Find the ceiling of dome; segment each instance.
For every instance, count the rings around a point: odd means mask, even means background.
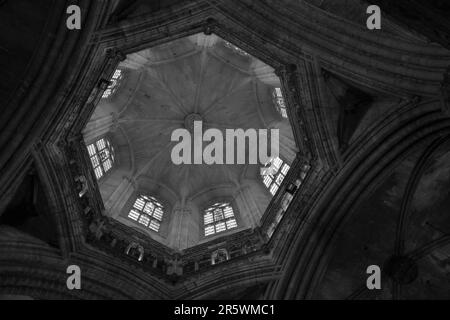
[[[124,71],[124,80],[112,99],[103,100],[98,107],[106,114],[112,113],[128,139],[134,166],[132,176],[146,189],[155,190],[166,189],[179,200],[186,200],[220,186],[238,186],[244,177],[248,179],[248,173],[252,171],[253,178],[258,179],[259,165],[174,165],[171,158],[172,149],[179,142],[170,142],[173,130],[192,126],[192,120],[202,120],[204,129],[215,128],[221,130],[243,128],[262,129],[280,127],[280,139],[294,141],[288,120],[284,119],[277,113],[272,97],[273,88],[279,85],[279,80],[274,74],[273,69],[222,40],[214,35],[209,36],[199,34],[128,55],[126,60],[118,66]]]

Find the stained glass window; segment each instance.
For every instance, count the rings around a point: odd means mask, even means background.
[[[101,138],[96,142],[87,146],[88,153],[97,179],[99,179],[105,175],[114,165],[114,150],[109,141],[105,138]]]
[[[162,204],[155,198],[150,196],[140,195],[136,200],[133,206],[128,215],[128,218],[156,232],[158,232],[160,228],[163,217],[164,212],[164,208]]]
[[[116,91],[119,86],[121,81],[123,77],[122,71],[120,69],[116,69],[110,81],[110,84],[104,92],[102,96],[102,98],[108,98],[112,96]]]
[[[204,228],[205,236],[208,236],[231,229],[236,228],[237,226],[237,222],[235,217],[233,208],[230,203],[217,203],[204,211]]]
[[[269,190],[272,195],[275,195],[290,168],[289,164],[284,163],[283,160],[277,157],[268,162],[266,165],[267,168],[270,165],[269,169],[265,170],[262,176],[263,182],[264,184]]]
[[[282,117],[287,119],[288,117],[285,101],[282,94],[281,88],[275,88],[273,92],[273,97],[274,103],[278,111]]]

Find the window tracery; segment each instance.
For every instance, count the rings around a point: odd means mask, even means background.
[[[216,203],[204,211],[204,235],[207,236],[213,235],[227,230],[232,229],[237,227],[237,223],[234,212],[233,208],[230,203]]]
[[[133,206],[128,215],[130,219],[156,232],[159,232],[164,213],[164,208],[162,204],[155,198],[150,196],[140,195],[136,200]]]
[[[268,170],[264,170],[264,174],[261,175],[263,180],[264,185],[267,187],[272,195],[275,195],[282,183],[290,168],[290,166],[286,163],[284,163],[282,159],[277,157],[268,162],[265,167],[269,166]]]
[[[123,75],[122,70],[118,69],[116,69],[110,81],[110,83],[106,90],[104,92],[102,96],[103,99],[110,98],[117,90],[120,85],[123,78]]]
[[[88,153],[96,176],[97,180],[104,176],[108,171],[112,169],[115,160],[114,149],[108,139],[102,138],[97,141],[87,146]]]

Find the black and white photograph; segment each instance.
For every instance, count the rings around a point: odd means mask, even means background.
[[[450,0],[0,0],[0,299],[3,307],[13,300],[148,300],[141,308],[157,310],[170,319],[236,318],[289,319],[311,299],[325,304],[333,300],[370,302],[371,309],[384,300],[450,300]]]

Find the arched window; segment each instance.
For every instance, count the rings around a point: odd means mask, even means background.
[[[224,43],[226,47],[232,50],[241,55],[246,57],[250,55],[249,54],[243,50],[229,42],[225,41]]]
[[[95,174],[97,179],[99,179],[103,176],[113,167],[114,161],[114,150],[109,141],[105,138],[101,138],[95,143],[88,145],[87,148]]]
[[[127,217],[145,226],[156,232],[158,232],[161,224],[164,212],[164,208],[162,204],[158,200],[153,197],[149,196],[141,195],[136,200]]]
[[[282,94],[281,88],[275,88],[273,92],[273,100],[278,112],[279,112],[282,117],[287,119],[288,117],[287,111],[284,98]]]
[[[204,211],[204,230],[205,236],[208,236],[231,229],[236,228],[237,226],[237,222],[235,217],[233,208],[230,203],[217,203]]]
[[[116,91],[119,86],[121,81],[123,77],[122,71],[120,69],[116,69],[110,81],[110,84],[104,92],[102,96],[102,98],[108,98],[112,96]]]
[[[272,195],[275,195],[290,168],[289,164],[284,163],[283,160],[277,157],[268,162],[266,165],[266,168],[269,164],[271,166],[266,170],[264,170],[264,174],[262,174],[263,182],[264,184],[269,190]]]

